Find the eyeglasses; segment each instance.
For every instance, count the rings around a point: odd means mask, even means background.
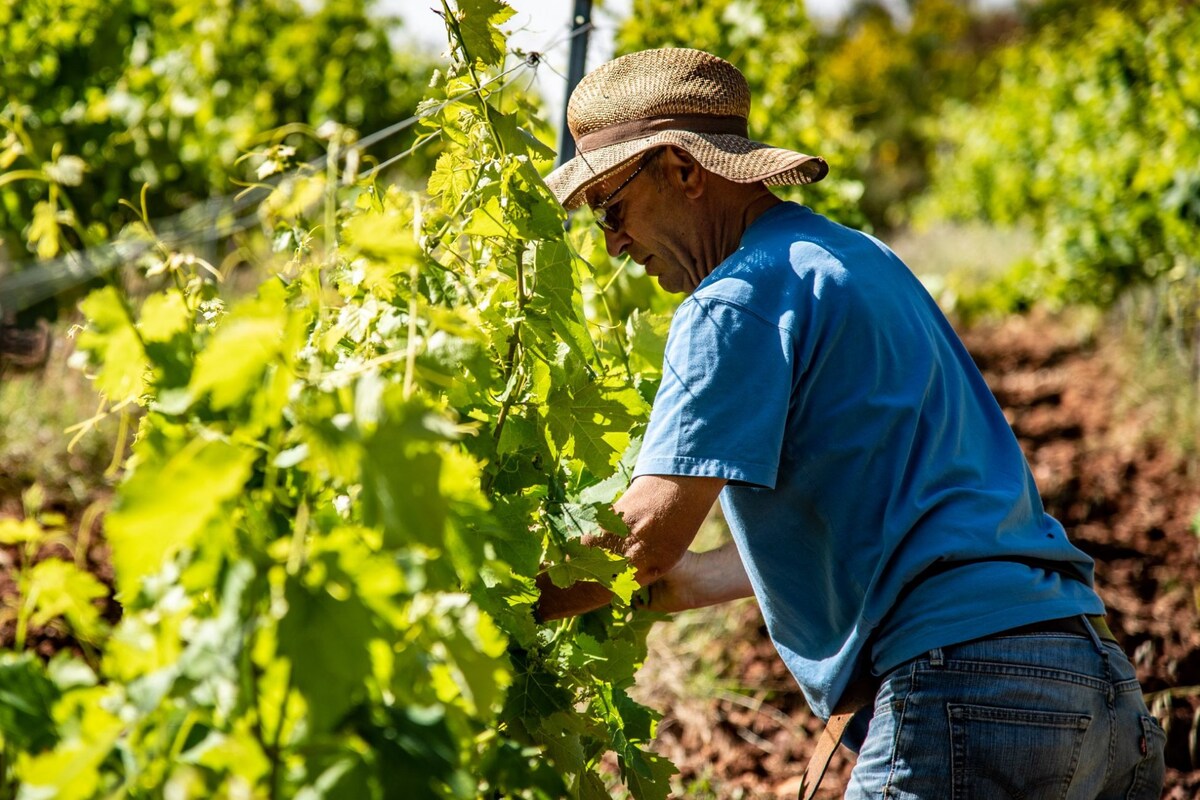
[[[640,174],[661,150],[655,149],[642,158],[639,165],[624,181],[597,204],[591,208],[596,223],[602,230],[612,233],[617,232],[621,226],[620,215],[608,208],[609,203]]]

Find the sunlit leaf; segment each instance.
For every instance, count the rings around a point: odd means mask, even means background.
[[[122,487],[115,504],[106,521],[106,535],[112,547],[113,561],[120,595],[127,600],[133,596],[142,578],[158,571],[164,560],[193,543],[194,539],[225,507],[226,502],[242,492],[255,456],[253,452],[224,442],[196,439],[184,446],[165,463],[138,469]]]
[[[58,254],[60,250],[59,216],[56,208],[46,201],[40,201],[34,207],[28,233],[28,243],[35,251],[39,258],[46,259],[52,258]]]
[[[20,760],[16,772],[23,785],[22,790],[32,797],[53,797],[57,800],[89,800],[95,796],[101,782],[100,764],[109,756],[124,726],[123,722],[105,707],[103,689],[77,691],[76,698],[82,717],[73,736],[62,741],[54,749]]]
[[[137,326],[144,340],[150,342],[164,342],[170,340],[175,335],[189,330],[191,323],[191,314],[181,293],[177,292],[165,292],[151,295],[143,304]]]
[[[563,242],[542,242],[537,245],[535,260],[536,271],[535,294],[545,299],[550,320],[554,330],[581,358],[590,363],[596,359],[595,348],[585,325],[582,302],[570,252]]]
[[[461,27],[464,46],[471,57],[490,65],[498,64],[503,58],[506,39],[505,35],[497,27],[512,17],[516,12],[501,0],[461,0],[458,4],[458,20]]]
[[[108,588],[90,573],[78,568],[74,563],[51,557],[36,564],[22,575],[23,590],[33,611],[31,618],[33,624],[41,626],[58,617],[64,618],[77,637],[87,640],[94,639],[100,634],[104,626],[94,601],[109,596]]]
[[[40,525],[33,520],[27,519],[21,520],[10,518],[2,518],[0,522],[0,544],[7,545],[20,545],[28,543],[36,543],[44,540],[46,534]]]
[[[266,282],[261,288],[258,296],[244,301],[233,308],[223,320],[212,338],[198,355],[189,390],[195,398],[210,393],[212,406],[218,410],[230,407],[254,392],[266,367],[280,352],[288,325],[285,290],[279,282]]]
[[[93,292],[80,303],[80,309],[87,319],[87,326],[77,335],[77,348],[88,353],[92,363],[98,367],[95,383],[98,390],[105,393],[114,402],[139,395],[142,391],[147,365],[141,340],[131,321],[125,304],[115,288],[106,287]]]

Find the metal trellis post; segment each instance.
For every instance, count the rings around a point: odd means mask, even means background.
[[[562,120],[560,132],[558,166],[574,157],[576,151],[574,142],[567,124],[567,106],[571,93],[582,78],[585,72],[592,8],[592,0],[575,0],[573,14],[569,27],[573,31],[579,31],[572,38],[569,57],[568,78],[562,113]]]

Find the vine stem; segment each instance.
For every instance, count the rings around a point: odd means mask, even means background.
[[[14,636],[14,647],[17,652],[21,652],[25,649],[25,645],[28,629],[29,619],[32,613],[33,604],[36,600],[36,596],[30,597],[22,590],[22,602],[18,609],[16,629]]]
[[[519,367],[518,353],[520,348],[521,322],[524,318],[524,312],[527,301],[525,290],[525,279],[522,255],[524,247],[518,247],[515,254],[516,280],[518,312],[514,322],[514,329],[509,342],[509,349],[505,359],[505,369],[506,393],[498,414],[493,434],[494,441],[498,442],[510,411],[520,393],[520,380],[515,386],[512,381]]]
[[[297,576],[304,565],[306,558],[305,552],[309,519],[309,509],[307,500],[302,500],[298,507],[293,527],[287,563],[287,571],[289,575]]]
[[[125,449],[130,427],[131,413],[124,407],[120,413],[118,420],[118,430],[112,459],[103,474],[105,478],[111,478],[117,474],[124,460]]]
[[[338,160],[340,156],[339,137],[336,133],[330,143],[326,174],[325,223],[326,257],[331,258],[337,244],[336,217],[336,198],[338,179]]]
[[[498,157],[505,152],[500,142],[490,115],[488,103],[482,95],[483,86],[474,67],[474,61],[466,46],[458,19],[452,11],[447,0],[441,0],[448,31],[452,33],[455,41],[450,43],[462,53],[464,65],[470,75],[478,97],[482,114],[486,123],[489,134]]]
[[[403,396],[407,401],[413,393],[415,368],[416,368],[417,308],[419,273],[415,263],[410,269],[410,298],[408,314],[408,339],[406,344],[405,365],[403,384]]]
[[[292,687],[292,673],[289,667],[287,683],[279,707],[278,713],[279,717],[270,750],[271,762],[270,799],[275,800],[279,797],[279,775],[281,767],[280,748]]]
[[[20,180],[37,180],[48,183],[51,183],[50,179],[42,172],[38,170],[27,169],[9,171],[0,177],[0,186]]]
[[[82,570],[87,569],[87,562],[92,536],[92,530],[96,521],[104,511],[105,501],[95,500],[87,506],[81,516],[78,526],[74,551],[74,561],[77,567]]]

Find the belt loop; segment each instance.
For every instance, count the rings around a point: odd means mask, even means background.
[[[938,647],[933,649],[929,653],[930,666],[936,668],[942,668],[944,665],[944,654],[942,648]]]
[[[1107,691],[1107,699],[1111,710],[1115,697],[1114,681],[1109,654],[1104,647],[1098,631],[1086,615],[1080,615],[1103,665],[1105,679],[1108,684]]]
[[[1102,642],[1097,632],[1086,615],[1080,615],[1080,618],[1097,652],[1103,655],[1107,655]]]

